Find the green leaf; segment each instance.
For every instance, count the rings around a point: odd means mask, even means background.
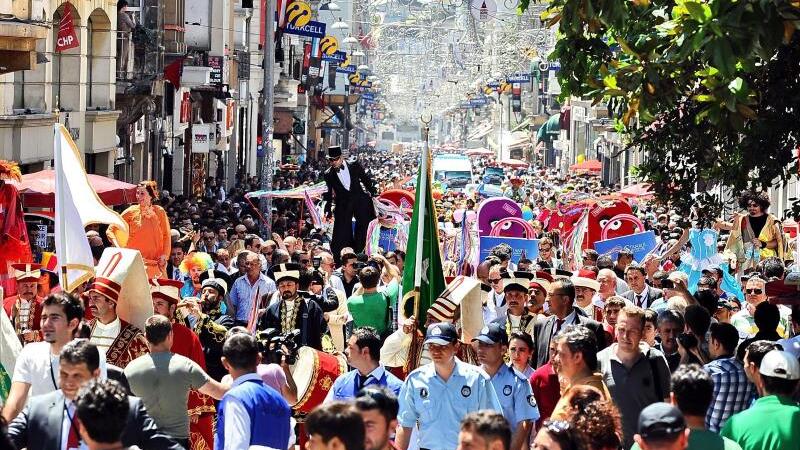
[[[711,18],[711,11],[710,7],[706,4],[692,1],[688,1],[683,4],[691,17],[695,20],[700,23],[704,23]]]

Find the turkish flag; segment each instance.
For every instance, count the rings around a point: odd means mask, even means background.
[[[170,82],[176,89],[179,88],[183,70],[183,64],[184,58],[179,58],[164,68],[164,79]]]
[[[69,49],[74,48],[79,46],[79,42],[73,23],[73,18],[72,7],[68,2],[64,8],[63,14],[60,21],[55,51],[62,52]]]

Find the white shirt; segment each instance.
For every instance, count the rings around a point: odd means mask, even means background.
[[[225,433],[224,438],[226,450],[248,450],[250,446],[250,430],[251,419],[246,409],[239,401],[234,398],[229,398],[225,406],[224,423]],[[251,373],[246,375],[241,376],[234,381],[231,387],[231,389],[247,381],[252,380],[263,381],[257,373]]]
[[[554,323],[553,330],[552,332],[554,337],[559,331],[563,330],[567,325],[574,324],[577,318],[576,308],[573,308],[571,312],[562,320],[564,320],[560,328],[558,328],[558,319],[556,316],[556,323]]]
[[[350,190],[351,183],[351,179],[348,166],[346,162],[343,162],[341,168],[337,171],[337,175],[340,181],[346,190]]]
[[[51,354],[51,344],[47,342],[33,342],[24,346],[17,359],[14,369],[12,382],[22,382],[30,385],[29,398],[39,395],[47,394],[59,389],[59,355]],[[107,364],[105,351],[99,350],[99,357],[100,379],[107,379]]]
[[[61,438],[61,450],[68,450],[67,445],[72,424],[72,422],[75,418],[75,411],[76,407],[72,401],[64,398],[62,393],[63,403],[61,403],[63,411]],[[87,450],[88,448],[85,442],[81,441],[79,435],[78,437],[80,443],[78,448],[81,450]],[[55,407],[59,407],[57,402]]]
[[[785,351],[791,353],[796,358],[800,358],[800,336],[796,336],[788,339],[781,339],[776,342],[781,345]]]
[[[497,293],[493,289],[489,296],[489,299],[495,309],[495,317],[501,317],[505,316],[508,308],[507,304],[505,300],[505,292]]]
[[[12,382],[22,382],[30,385],[29,398],[38,395],[46,394],[54,391],[58,389],[59,373],[59,356],[51,354],[51,344],[47,342],[33,342],[24,346],[15,364]]]
[[[121,331],[121,323],[119,317],[116,317],[113,321],[108,324],[104,324],[97,320],[95,321],[95,325],[90,338],[90,342],[99,348],[105,351],[111,346]]]

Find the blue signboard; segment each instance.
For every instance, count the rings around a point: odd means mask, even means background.
[[[326,29],[326,24],[322,22],[312,21],[302,27],[296,27],[287,21],[284,33],[295,35],[321,39],[325,37]]]
[[[347,56],[346,52],[338,51],[333,54],[334,55],[323,54],[322,59],[323,61],[332,62],[336,62],[338,63],[346,61],[347,57]]]
[[[351,64],[345,67],[337,67],[336,70],[337,73],[351,74],[355,74],[357,70],[356,71],[356,67]]]
[[[595,242],[594,246],[596,251],[601,255],[607,255],[616,261],[619,250],[623,249],[627,249],[632,252],[636,261],[642,263],[646,255],[656,248],[656,238],[653,231],[646,232]]]
[[[496,89],[500,87],[500,83],[496,81],[492,81],[487,83],[487,87],[494,89]]]
[[[513,250],[512,254],[511,261],[517,264],[521,258],[526,258],[532,261],[538,257],[538,239],[531,239],[504,237],[491,237],[485,236],[480,238],[480,260],[483,261],[489,254],[492,248],[502,243],[505,243],[511,246]]]
[[[515,74],[508,77],[507,79],[508,83],[526,83],[531,81],[531,74],[529,73],[518,73],[520,74]]]
[[[479,98],[474,98],[469,100],[470,106],[473,107],[477,107],[486,105],[488,103],[486,97],[477,97]]]

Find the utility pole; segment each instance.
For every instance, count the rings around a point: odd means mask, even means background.
[[[343,150],[345,155],[349,155],[349,130],[347,126],[349,121],[349,112],[350,108],[349,103],[349,84],[345,84],[344,89],[345,94],[343,103],[344,107],[343,115],[344,121],[342,125],[343,134],[342,139],[342,144]]]
[[[272,140],[273,130],[273,109],[274,103],[273,99],[274,93],[273,79],[275,55],[274,29],[275,25],[274,18],[275,0],[265,0],[261,19],[265,21],[265,43],[263,47],[263,68],[262,123],[262,142],[264,153],[260,182],[262,191],[272,190],[274,149]],[[260,208],[264,221],[261,228],[262,236],[266,239],[271,239],[272,205],[271,197],[260,198]]]

